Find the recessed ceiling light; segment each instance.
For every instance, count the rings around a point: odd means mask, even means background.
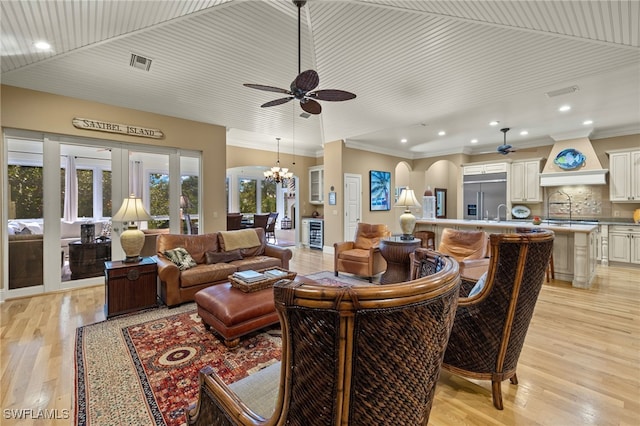
[[[524,130],[520,132],[520,136],[521,135],[523,136],[528,135],[528,131]]]
[[[568,105],[564,105],[559,108],[560,113],[561,112],[565,112],[570,110],[571,108],[572,107]]]
[[[499,121],[494,121],[496,120],[492,121],[488,124],[491,126],[497,126],[499,123]]]
[[[478,139],[473,139],[469,142],[473,144],[474,144],[478,143]]]
[[[48,42],[44,41],[39,41],[34,43],[34,47],[35,47],[39,50],[48,50],[52,47],[51,46]]]
[[[583,123],[583,125],[589,125],[593,124],[593,121],[591,120],[585,120]]]
[[[399,141],[402,143],[407,143],[407,139],[405,138],[404,138]]]
[[[439,136],[443,136],[447,134],[446,133],[445,131],[439,131],[438,134]]]

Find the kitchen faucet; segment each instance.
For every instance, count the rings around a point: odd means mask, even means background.
[[[500,220],[500,208],[503,207],[505,208],[505,221],[507,217],[507,208],[506,204],[499,204],[497,208],[497,210],[496,221],[499,222]]]

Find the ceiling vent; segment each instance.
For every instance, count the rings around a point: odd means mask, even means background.
[[[574,93],[578,91],[579,91],[579,87],[577,85],[573,85],[568,87],[551,91],[545,93],[548,98],[550,98],[562,95]]]
[[[308,118],[312,115],[306,112],[304,112],[300,114],[300,117],[307,119]]]
[[[131,56],[130,62],[130,66],[134,68],[146,71],[149,71],[152,61],[152,59],[139,55],[132,53]]]

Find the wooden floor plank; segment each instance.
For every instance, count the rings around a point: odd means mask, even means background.
[[[438,385],[429,424],[433,426],[472,425],[637,425],[640,418],[640,278],[640,268],[614,266],[606,267],[599,266],[591,289],[575,289],[567,282],[553,281],[543,286],[520,359],[518,372],[519,386],[503,382],[504,411],[495,410],[491,400],[491,388],[489,382],[471,381],[443,371]],[[104,320],[104,286],[91,287],[7,301],[0,306],[1,376],[0,395],[2,409],[72,409],[74,386],[74,351],[76,327]],[[302,275],[333,268],[333,257],[318,250],[295,249],[290,268]],[[68,425],[70,420],[17,421],[5,418],[3,410],[2,425]]]

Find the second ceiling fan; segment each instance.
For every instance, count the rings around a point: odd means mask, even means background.
[[[319,85],[319,78],[318,73],[314,70],[307,70],[301,73],[301,54],[300,41],[301,25],[300,21],[301,9],[306,3],[306,0],[292,0],[298,9],[298,75],[291,84],[289,90],[276,87],[256,84],[244,84],[244,86],[260,90],[286,94],[287,97],[277,99],[263,104],[261,107],[270,107],[286,103],[294,99],[300,100],[301,109],[310,114],[320,114],[322,110],[321,105],[316,100],[331,101],[342,101],[354,99],[356,95],[346,91],[334,89],[314,90]]]

